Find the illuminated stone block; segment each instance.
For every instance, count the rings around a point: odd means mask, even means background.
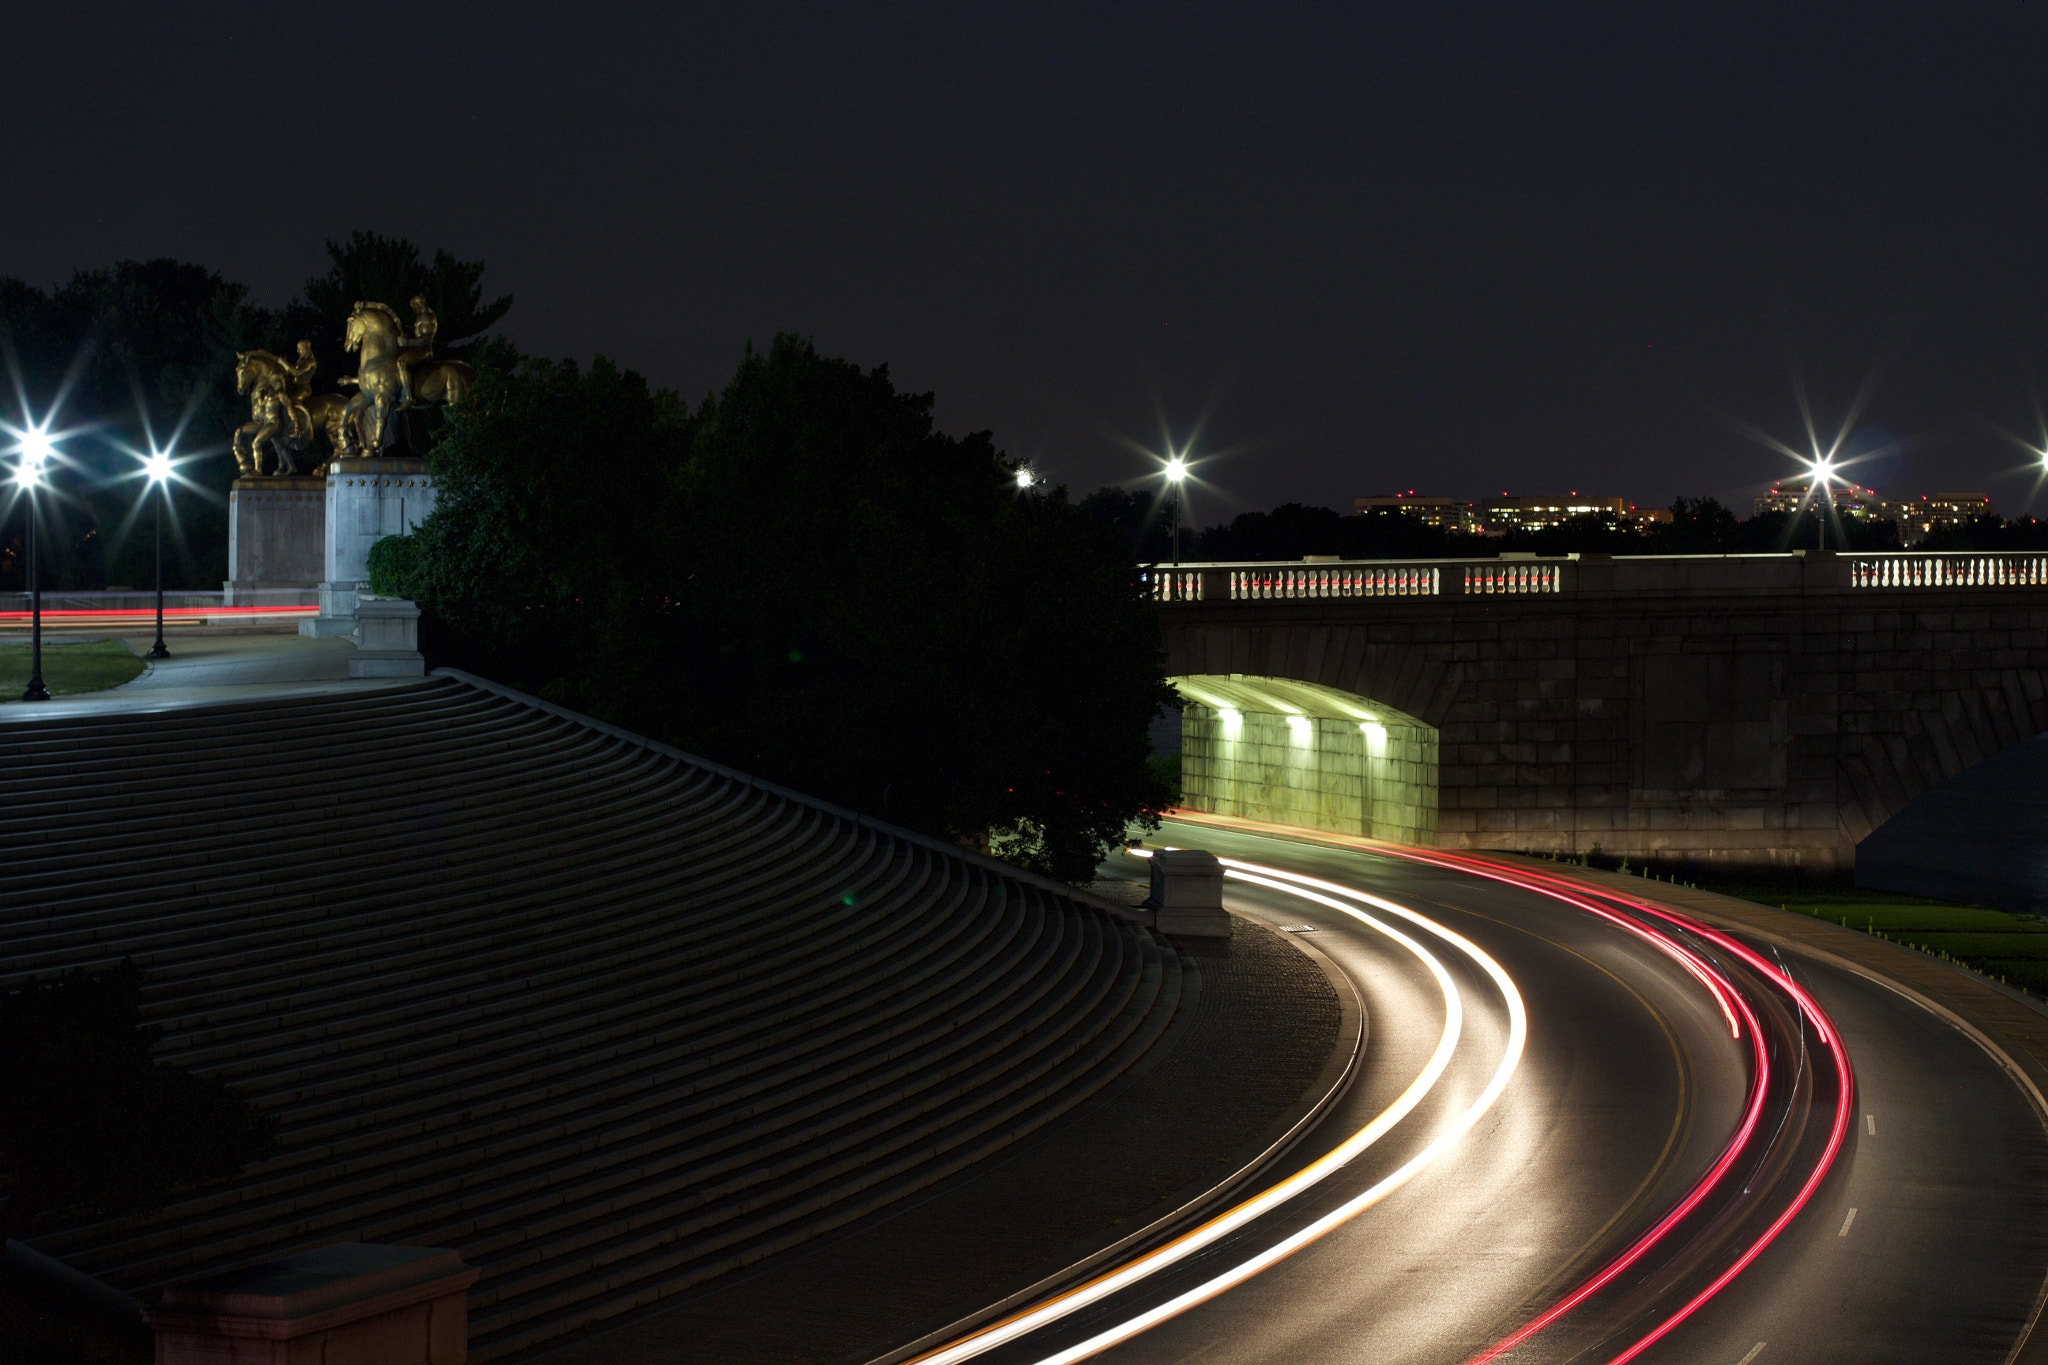
[[[298,1365],[301,1361],[339,1365],[460,1365],[467,1357],[467,1291],[479,1274],[455,1250],[347,1242],[275,1261],[242,1267],[167,1288],[143,1318],[156,1332],[155,1365]]]
[[[1155,926],[1160,932],[1182,936],[1228,938],[1232,934],[1230,918],[1222,905],[1223,868],[1214,854],[1198,850],[1167,850],[1156,853],[1150,861],[1151,883],[1150,902],[1155,911]]]

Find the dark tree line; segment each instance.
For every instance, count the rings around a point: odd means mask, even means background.
[[[226,493],[235,474],[230,435],[249,416],[248,401],[234,394],[234,353],[259,347],[288,357],[302,337],[315,345],[315,391],[332,391],[335,377],[355,369],[342,350],[342,323],[356,299],[384,300],[409,318],[407,299],[422,293],[441,318],[437,353],[501,366],[514,358],[508,344],[487,334],[511,307],[511,298],[484,299],[481,264],[438,253],[428,261],[411,242],[359,231],[326,246],[329,268],[280,309],[255,305],[246,287],[200,265],[171,260],[131,261],[80,273],[50,291],[0,276],[0,360],[11,372],[0,380],[0,419],[15,427],[56,414],[50,430],[66,434],[45,506],[41,567],[45,587],[82,590],[153,582],[153,539],[141,506],[140,453],[177,435],[187,487],[174,494],[178,534],[167,534],[165,573],[171,587],[215,588],[226,576]],[[0,591],[24,587],[25,518],[17,500],[0,497]],[[427,419],[413,418],[406,437],[424,443]],[[16,410],[15,382],[27,411]]]
[[[1334,555],[1346,559],[1487,558],[1505,551],[1543,554],[1596,553],[1627,555],[1765,553],[1816,545],[1818,528],[1813,514],[1764,513],[1744,520],[1713,498],[1679,498],[1672,505],[1673,520],[1644,531],[1606,515],[1582,515],[1552,527],[1493,536],[1445,531],[1395,508],[1376,508],[1356,516],[1298,503],[1241,514],[1228,523],[1182,530],[1181,558],[1188,561],[1296,560],[1308,555]],[[1112,531],[1140,562],[1164,562],[1172,557],[1170,508],[1157,492],[1108,487],[1081,500],[1079,508]],[[1925,548],[2033,548],[2048,544],[2048,528],[2030,520],[2011,523],[1982,517],[1967,530],[1946,531],[1928,541]],[[1896,526],[1845,517],[1828,528],[1828,544],[1836,549],[1889,550],[1901,548]]]
[[[1019,491],[1015,465],[983,431],[956,438],[933,429],[931,395],[898,393],[887,372],[820,355],[806,339],[782,335],[764,352],[748,350],[730,384],[695,408],[614,365],[528,362],[515,373],[484,372],[476,412],[451,428],[432,453],[440,504],[414,536],[382,542],[372,560],[372,582],[422,602],[429,654],[829,801],[1067,878],[1083,879],[1128,826],[1171,799],[1148,762],[1147,722],[1175,697],[1164,681],[1159,627],[1128,549],[1059,491]]]

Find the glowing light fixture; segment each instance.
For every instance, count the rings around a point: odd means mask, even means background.
[[[162,531],[163,505],[168,500],[173,463],[170,453],[153,447],[142,463],[151,489],[158,494],[154,500],[156,593],[155,598],[156,633],[154,642],[146,657],[153,660],[167,659],[170,655],[163,634],[164,602],[162,554]]]
[[[1178,484],[1186,477],[1187,469],[1187,464],[1185,459],[1178,454],[1168,459],[1165,469],[1165,476],[1170,482]]]
[[[16,482],[23,487],[34,489],[42,482],[45,465],[55,453],[53,442],[43,427],[31,426],[22,434],[19,445],[19,459],[16,472]]]
[[[28,493],[28,578],[31,601],[31,675],[22,698],[26,702],[49,700],[50,694],[41,674],[41,634],[40,581],[38,567],[38,489],[43,481],[45,464],[55,455],[54,443],[43,426],[31,424],[20,436],[15,482]]]

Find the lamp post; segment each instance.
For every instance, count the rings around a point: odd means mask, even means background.
[[[1173,521],[1172,534],[1174,567],[1179,568],[1181,561],[1181,521],[1182,485],[1187,469],[1186,461],[1182,456],[1174,455],[1167,462],[1165,474],[1169,483],[1173,504]]]
[[[155,498],[155,642],[146,657],[155,661],[170,657],[163,634],[164,599],[162,553],[162,525],[163,503],[167,500],[172,463],[169,453],[153,450],[145,462],[145,470]]]
[[[1831,488],[1832,462],[1825,458],[1819,458],[1812,463],[1812,487],[1809,494],[1814,498],[1816,510],[1817,534],[1817,549],[1824,552],[1826,548],[1826,533],[1828,517],[1832,510]]]
[[[38,488],[42,481],[45,462],[54,451],[46,431],[32,426],[21,441],[16,481],[25,491],[28,503],[28,575],[31,603],[31,676],[21,699],[25,702],[49,700],[51,695],[41,676],[40,586],[38,560]]]

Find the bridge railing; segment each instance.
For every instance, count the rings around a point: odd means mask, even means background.
[[[1846,553],[1795,551],[1783,554],[1535,557],[1518,555],[1479,560],[1340,561],[1320,560],[1154,565],[1144,572],[1152,599],[1163,603],[1489,595],[1550,596],[1780,595],[1787,592],[2048,587],[2048,554],[2032,552],[1924,552]]]
[[[2048,586],[2048,556],[2036,553],[1901,553],[1847,555],[1850,586],[1857,588],[1951,588]]]

